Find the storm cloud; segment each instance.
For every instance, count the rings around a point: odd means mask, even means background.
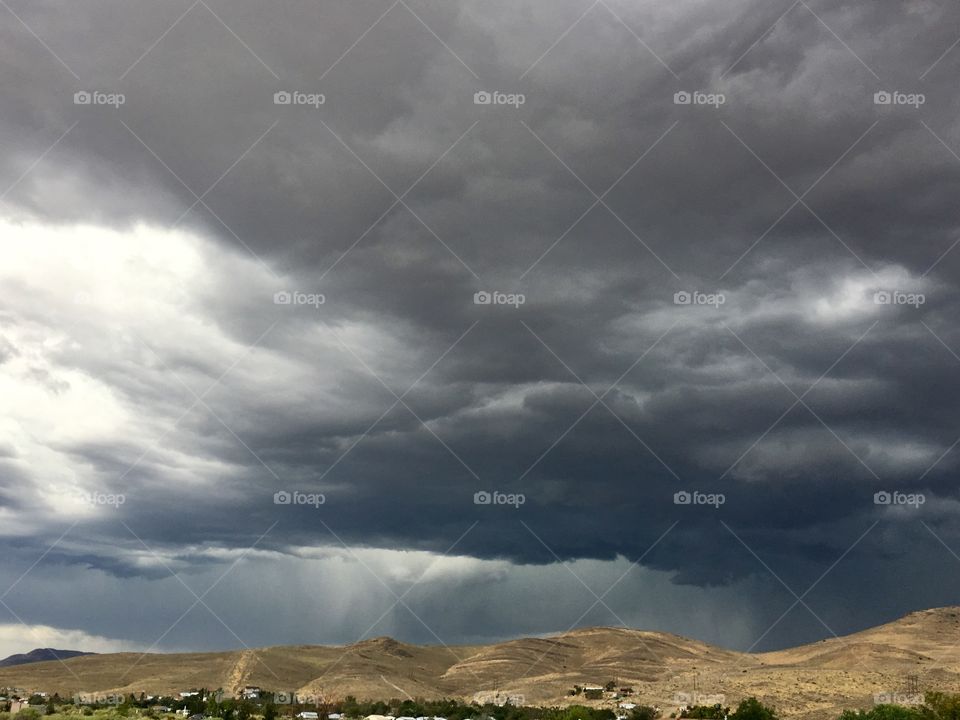
[[[351,642],[364,632],[451,643],[557,631],[578,624],[627,624],[666,629],[742,648],[768,648],[849,631],[919,608],[957,602],[957,436],[960,366],[957,194],[960,186],[958,7],[936,2],[655,3],[651,0],[287,2],[59,3],[10,1],[0,31],[4,83],[0,117],[0,523],[7,621],[115,639],[117,647],[214,648],[285,642]],[[210,586],[213,610],[197,604],[173,633],[156,638]],[[56,596],[56,582],[71,582],[80,596],[71,604]],[[878,599],[868,579],[900,577]]]

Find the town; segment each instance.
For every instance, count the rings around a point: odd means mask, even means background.
[[[152,720],[392,720],[655,720],[659,718],[714,718],[722,720],[778,720],[776,710],[751,697],[740,702],[735,710],[725,705],[723,696],[690,696],[678,693],[676,706],[665,713],[660,707],[640,704],[632,687],[617,687],[613,680],[603,685],[575,685],[568,694],[595,703],[595,707],[576,703],[558,708],[526,705],[522,696],[496,692],[478,692],[471,703],[454,699],[433,700],[419,699],[360,701],[351,696],[336,700],[246,685],[231,697],[221,689],[194,688],[171,695],[77,693],[71,697],[23,688],[0,688],[0,720],[58,720],[90,718],[94,720],[119,720],[141,718]],[[890,698],[868,710],[844,710],[838,720],[942,720],[960,718],[960,695],[931,692],[906,699]]]

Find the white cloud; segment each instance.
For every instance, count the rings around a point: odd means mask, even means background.
[[[147,648],[144,644],[89,634],[83,630],[59,628],[45,625],[22,625],[14,624],[0,624],[0,658],[19,653],[24,653],[37,648],[51,648],[63,650],[77,650],[101,653],[142,651]]]

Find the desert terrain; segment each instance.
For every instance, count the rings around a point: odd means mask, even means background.
[[[201,687],[235,693],[246,685],[331,699],[352,695],[358,698],[449,697],[470,700],[480,692],[522,696],[527,704],[614,704],[610,698],[588,701],[568,693],[574,685],[601,685],[609,681],[634,688],[636,702],[672,708],[678,693],[725,696],[725,705],[752,695],[778,708],[784,717],[835,718],[843,708],[869,707],[877,693],[960,689],[960,607],[945,607],[912,613],[898,620],[847,636],[769,653],[739,653],[673,634],[624,628],[584,628],[545,638],[526,638],[479,646],[418,646],[380,637],[345,646],[280,646],[228,652],[173,654],[99,654],[0,669],[0,685],[67,694],[79,692],[170,694]]]

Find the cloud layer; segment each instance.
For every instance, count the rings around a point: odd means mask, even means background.
[[[226,623],[198,633],[210,617],[188,619],[157,648],[235,646],[262,604],[280,601],[257,577],[296,578],[290,601],[312,618],[310,641],[350,642],[396,600],[376,578],[402,567],[398,593],[434,560],[438,569],[387,629],[407,639],[450,642],[563,629],[576,623],[647,625],[742,647],[771,647],[862,627],[915,608],[955,602],[957,391],[960,374],[955,201],[960,171],[954,8],[934,3],[766,3],[538,2],[255,3],[210,1],[157,6],[102,1],[66,13],[53,2],[11,3],[0,36],[7,76],[0,116],[0,237],[0,539],[9,562],[8,620],[83,631],[148,647],[165,628],[157,619],[112,627],[98,616],[107,587],[142,604],[161,586],[193,598],[171,574],[194,578],[198,595],[226,571],[236,584],[217,604]],[[52,567],[84,589],[80,615],[37,591]],[[301,616],[291,607],[273,614],[248,644],[292,641]],[[474,503],[483,490],[524,495],[522,506]],[[321,506],[275,503],[280,490],[323,495]],[[866,578],[909,577],[878,600]],[[522,95],[523,104],[476,104],[482,92]],[[484,292],[523,296],[522,304],[476,303]],[[688,620],[693,607],[705,617],[734,617],[724,629]],[[618,592],[578,618],[634,562]],[[810,594],[767,634],[770,625],[813,584]],[[382,562],[372,574],[356,555],[370,552]],[[720,493],[723,505],[696,504]]]

